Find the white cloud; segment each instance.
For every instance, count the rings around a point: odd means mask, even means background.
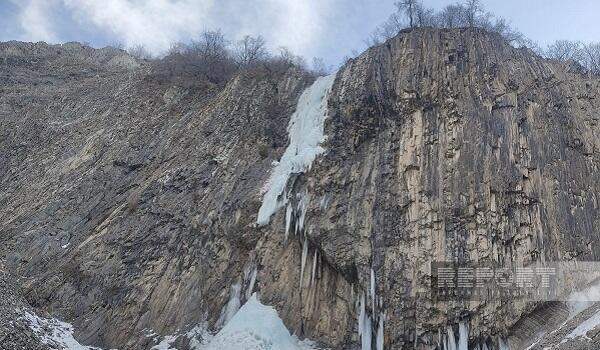
[[[178,41],[187,41],[198,37],[203,30],[220,28],[231,41],[237,40],[246,35],[263,35],[272,50],[285,46],[309,59],[313,56],[318,56],[326,40],[326,26],[337,25],[327,20],[345,0],[11,0],[19,9],[20,40],[56,42],[67,41],[96,34],[107,43],[121,43],[127,47],[142,45],[149,51],[155,54],[159,54],[167,50],[172,43]],[[78,36],[70,34],[88,33]]]
[[[307,56],[313,56],[322,34],[325,22],[325,15],[330,10],[330,6],[331,1],[307,0],[270,0],[268,1],[278,15],[273,18],[275,23],[270,23],[269,18],[265,18],[264,21],[272,31],[269,36],[274,43],[280,46],[288,46],[292,51],[301,53]]]
[[[20,12],[19,21],[22,31],[22,33],[19,39],[26,41],[44,41],[53,43],[58,41],[58,39],[54,32],[50,17],[50,13],[53,7],[57,5],[56,0],[29,0],[21,1],[13,0],[13,3],[20,7]]]
[[[202,30],[208,22],[208,17],[214,4],[214,0],[183,0],[179,1],[159,0],[105,0],[101,1],[93,0],[63,0],[66,7],[72,12],[75,19],[83,25],[92,24],[111,33],[126,46],[130,47],[141,44],[154,53],[158,53],[167,49],[171,43],[189,38]]]
[[[172,42],[193,39],[203,30],[220,28],[231,39],[235,40],[246,34],[264,36],[273,48],[280,46],[286,46],[298,53],[310,56],[315,53],[324,25],[324,15],[329,11],[334,0],[146,0],[62,0],[65,6],[82,26],[93,25],[114,35],[115,39],[130,47],[142,44],[150,51],[157,54],[167,49]]]

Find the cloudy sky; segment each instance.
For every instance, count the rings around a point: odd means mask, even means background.
[[[309,59],[316,56],[323,57],[331,64],[336,64],[353,50],[363,51],[364,40],[394,9],[394,0],[0,0],[0,41],[14,40],[58,42],[75,41],[86,42],[98,47],[120,43],[127,47],[143,44],[151,52],[158,54],[168,48],[171,42],[192,40],[204,29],[221,28],[232,41],[246,34],[261,35],[266,38],[272,48],[286,46]],[[543,46],[556,39],[568,39],[590,41],[600,41],[600,0],[483,0],[484,7],[497,15],[508,19],[525,34]],[[424,5],[438,9],[457,0],[424,0]]]

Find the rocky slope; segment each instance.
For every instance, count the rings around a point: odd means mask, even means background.
[[[23,317],[23,313],[27,311],[31,312],[31,307],[23,300],[18,287],[19,283],[6,272],[4,266],[0,265],[0,349],[5,350],[27,349],[44,350],[48,349],[47,345],[43,344],[39,336],[33,332],[28,322]]]
[[[299,70],[275,71],[263,69],[240,73],[224,85],[164,79],[149,62],[137,62],[120,50],[96,50],[72,44],[54,46],[13,42],[0,44],[0,254],[10,271],[23,277],[21,287],[30,305],[74,324],[79,342],[105,348],[138,349],[156,345],[150,334],[166,335],[183,334],[201,323],[218,330],[224,323],[228,300],[238,297],[242,303],[258,290],[262,301],[275,307],[291,332],[336,349],[358,349],[370,333],[374,349],[379,337],[386,349],[434,349],[455,336],[474,346],[524,348],[544,322],[524,322],[537,311],[536,304],[506,299],[445,302],[431,296],[431,261],[445,261],[515,265],[541,261],[598,260],[600,235],[598,229],[600,80],[581,75],[575,68],[541,59],[529,51],[510,47],[497,35],[469,29],[444,30],[420,29],[401,33],[381,46],[371,48],[339,69],[329,95],[324,150],[307,173],[293,176],[285,192],[291,208],[278,210],[266,226],[255,225],[272,162],[280,159],[288,143],[286,127],[301,93],[314,79]],[[189,348],[191,339],[181,336],[172,343],[180,349]],[[563,306],[550,310],[560,326]],[[292,232],[286,239],[286,215]]]

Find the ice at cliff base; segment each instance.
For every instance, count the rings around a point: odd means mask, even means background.
[[[261,304],[258,299],[255,293],[250,298],[227,324],[211,341],[206,347],[201,347],[202,350],[312,350],[317,349],[309,340],[301,341],[291,335],[278,315],[277,311],[272,307]]]

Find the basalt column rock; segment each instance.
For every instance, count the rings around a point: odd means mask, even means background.
[[[364,291],[370,290],[370,268],[374,270],[376,296],[382,302],[375,312],[385,311],[385,343],[392,348],[432,347],[437,346],[438,332],[463,320],[470,322],[471,340],[503,334],[517,320],[532,309],[533,305],[508,299],[451,303],[434,301],[431,290],[431,261],[467,262],[508,266],[544,261],[595,260],[599,258],[600,232],[598,228],[599,152],[600,79],[583,76],[560,64],[542,59],[527,49],[516,49],[506,44],[500,36],[475,29],[447,30],[417,29],[403,33],[381,45],[368,50],[341,69],[330,100],[331,114],[326,127],[327,153],[314,168],[308,180],[308,191],[314,198],[328,198],[327,209],[320,208],[316,199],[309,208],[307,230],[310,240],[317,243],[324,259]]]
[[[96,50],[76,44],[54,45],[11,42],[0,44],[0,222],[0,254],[11,272],[20,276],[24,296],[33,307],[74,324],[79,342],[106,348],[143,349],[156,345],[148,335],[182,335],[200,323],[215,331],[225,322],[228,304],[242,303],[255,291],[263,304],[275,306],[290,331],[334,349],[357,349],[369,333],[374,347],[381,340],[386,349],[436,349],[442,334],[468,334],[471,342],[523,336],[535,322],[527,318],[537,305],[505,299],[441,302],[432,296],[430,263],[442,261],[508,265],[543,261],[598,260],[600,238],[598,213],[600,129],[600,80],[580,74],[570,66],[542,59],[529,50],[512,48],[500,36],[476,29],[418,29],[405,32],[347,62],[337,73],[328,101],[324,149],[305,174],[292,174],[286,192],[291,197],[289,216],[292,227],[302,218],[302,228],[285,236],[287,208],[280,208],[265,227],[254,224],[274,161],[279,161],[289,141],[286,128],[300,95],[315,79],[298,68],[245,70],[221,85],[197,79],[171,80],[157,75],[154,65],[113,49]],[[186,336],[178,336],[177,349],[189,348]]]

